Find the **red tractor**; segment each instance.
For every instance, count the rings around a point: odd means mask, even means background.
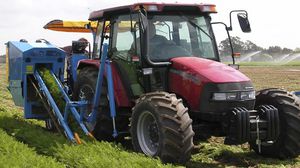
[[[225,138],[225,144],[240,144],[248,142],[252,148],[260,155],[280,158],[298,157],[300,150],[300,113],[299,100],[293,95],[283,90],[277,89],[267,89],[256,92],[249,78],[231,66],[221,63],[217,45],[212,28],[212,24],[224,24],[227,32],[233,28],[221,22],[212,23],[210,13],[216,13],[215,5],[197,4],[138,3],[130,5],[96,11],[90,14],[89,21],[97,21],[97,26],[86,25],[94,33],[93,51],[89,59],[82,59],[77,63],[71,66],[74,70],[74,86],[71,86],[74,100],[86,100],[93,104],[97,103],[96,109],[92,109],[92,104],[87,111],[98,110],[97,122],[90,124],[89,128],[98,140],[111,140],[131,137],[134,150],[150,156],[158,156],[165,162],[178,162],[183,163],[189,160],[194,145],[192,140],[205,135],[221,136]],[[107,56],[111,66],[112,78],[110,79],[105,71],[103,80],[102,91],[99,103],[93,99],[98,85],[99,60],[104,52],[103,47],[105,43],[109,45]],[[238,19],[243,32],[251,31],[246,11],[232,11],[237,12]],[[112,116],[110,103],[114,103],[107,94],[113,89],[113,93],[117,114]],[[109,86],[112,79],[113,88]]]

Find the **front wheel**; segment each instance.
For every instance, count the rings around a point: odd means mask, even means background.
[[[280,158],[282,159],[287,158],[292,158],[297,157],[300,153],[300,113],[299,100],[296,96],[291,94],[284,90],[278,89],[265,89],[257,93],[255,106],[258,107],[261,105],[272,105],[278,109],[279,116],[280,130],[279,136],[274,143],[267,144],[269,143],[262,144],[261,148],[261,152],[259,153],[257,145],[253,142],[250,143],[251,148],[255,150],[259,154],[264,156]]]
[[[131,120],[131,131],[133,147],[137,151],[150,156],[159,156],[163,162],[184,163],[190,159],[192,150],[194,145],[193,140],[194,133],[192,129],[192,121],[189,116],[188,111],[184,106],[181,99],[177,99],[175,95],[164,92],[155,92],[153,93],[149,93],[142,96],[137,101],[136,105],[133,109],[133,112]]]

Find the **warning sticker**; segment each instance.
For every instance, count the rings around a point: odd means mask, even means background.
[[[26,74],[33,74],[33,65],[27,65],[26,68]]]

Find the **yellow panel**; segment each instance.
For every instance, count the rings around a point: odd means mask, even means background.
[[[90,30],[85,28],[85,25],[89,23],[90,23],[92,28],[95,30],[97,26],[97,21],[90,22],[88,21],[66,21],[58,20],[55,20],[51,21],[43,27],[46,29],[48,29],[56,31],[71,32],[75,32],[90,33]],[[132,22],[128,21],[121,21],[119,24],[119,32],[130,31],[131,23]],[[106,22],[106,27],[109,23],[110,22]],[[133,21],[132,23],[134,26],[135,22],[135,21]]]
[[[66,21],[58,20],[54,20],[52,21],[51,21],[44,26],[45,29],[48,29],[56,31],[71,32],[75,32],[88,33],[92,32],[88,29],[86,29],[85,25],[89,23],[91,23],[91,25],[92,29],[96,29],[97,25],[97,22],[81,21]]]
[[[73,28],[71,27],[76,28],[85,28],[85,25],[89,23],[91,23],[91,27],[94,28],[96,28],[97,24],[97,22],[81,21],[63,21],[63,27],[68,27]]]

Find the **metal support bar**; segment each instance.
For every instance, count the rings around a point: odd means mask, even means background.
[[[100,64],[100,69],[98,75],[97,81],[95,94],[93,100],[92,112],[89,118],[88,117],[88,122],[92,122],[96,121],[97,117],[97,113],[99,105],[100,97],[101,97],[102,87],[103,79],[105,68],[105,64],[107,56],[108,45],[107,44],[103,44],[103,53],[101,57]]]
[[[116,113],[115,107],[114,92],[113,88],[114,88],[113,82],[112,73],[110,62],[108,59],[106,62],[106,65],[107,79],[108,85],[109,101],[110,110],[110,114],[113,122],[113,137],[117,137],[118,133],[117,133],[115,121]]]
[[[50,92],[46,86],[46,85],[37,71],[36,72],[35,70],[34,75],[37,80],[42,92],[44,92],[44,93],[47,98],[47,99],[51,105],[54,111],[56,116],[57,116],[60,123],[64,129],[65,132],[68,139],[74,142],[76,142],[73,134],[61,113],[58,107],[50,93]]]
[[[100,69],[98,73],[97,83],[96,85],[96,89],[94,97],[93,102],[92,112],[89,118],[88,117],[88,122],[95,122],[97,118],[99,104],[101,96],[103,80],[104,78],[104,73],[106,73],[106,75],[108,86],[109,101],[110,113],[111,119],[112,117],[113,131],[112,136],[115,137],[119,136],[118,135],[116,127],[115,119],[116,115],[115,102],[114,94],[114,90],[112,72],[110,61],[107,57],[108,48],[108,44],[103,44],[103,49],[101,58],[100,63]]]
[[[76,120],[79,124],[83,131],[86,135],[89,135],[90,133],[86,127],[81,119],[80,115],[79,114],[79,113],[75,107],[71,105],[73,103],[68,96],[65,91],[63,86],[60,81],[56,78],[55,74],[51,71],[50,72],[51,74],[55,80],[55,81],[57,84],[59,88],[59,89],[63,95],[64,99],[66,102],[66,109],[70,109],[71,112]],[[64,112],[67,113],[67,111]],[[66,118],[65,119],[66,121]]]

